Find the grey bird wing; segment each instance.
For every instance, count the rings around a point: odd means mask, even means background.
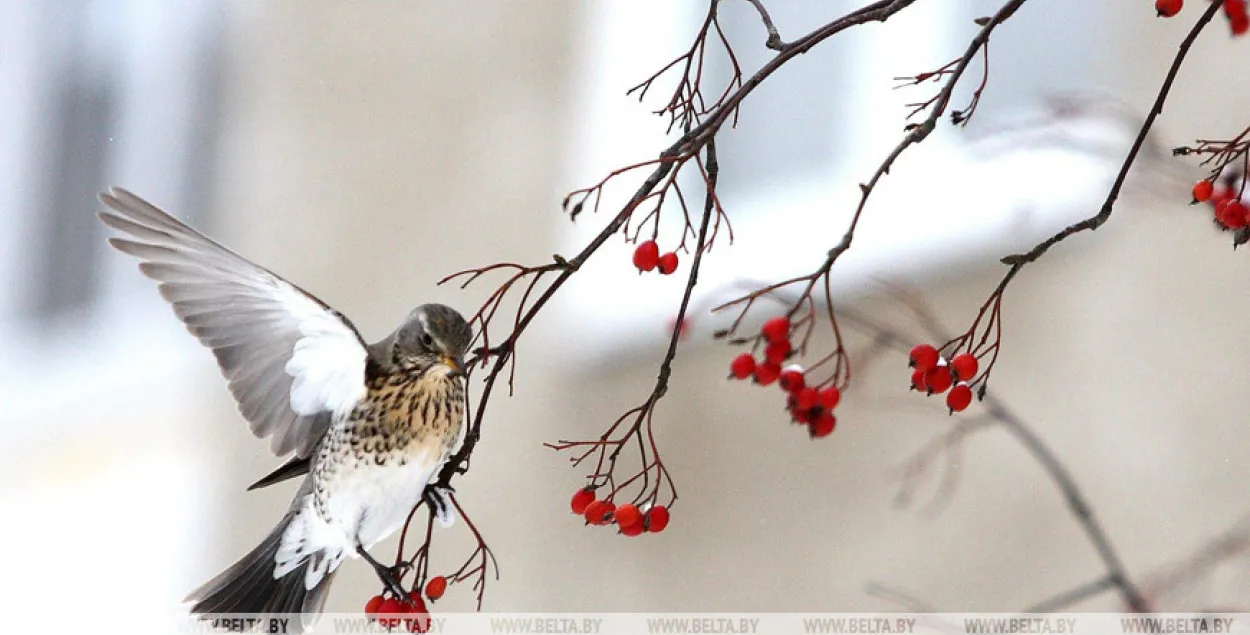
[[[257,438],[270,438],[272,452],[281,456],[294,451],[299,459],[309,456],[337,414],[348,412],[365,396],[366,344],[348,319],[315,297],[269,271],[236,254],[139,197],[116,186],[99,197],[111,209],[98,215],[106,225],[128,235],[108,239],[112,246],[139,259],[142,272],[159,283],[159,290],[191,333],[212,350],[246,421]]]

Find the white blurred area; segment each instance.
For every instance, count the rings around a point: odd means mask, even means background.
[[[285,508],[294,487],[243,491],[278,463],[242,422],[208,353],[185,333],[131,261],[106,248],[93,193],[117,183],[151,199],[348,314],[369,341],[385,335],[414,304],[440,300],[470,313],[490,288],[435,287],[447,273],[497,261],[536,263],[573,252],[610,217],[611,206],[570,226],[558,207],[563,194],[661,149],[663,125],[623,91],[689,45],[703,2],[396,3],[91,1],[43,4],[0,0],[0,537],[7,549],[0,584],[0,631],[24,632],[83,588],[76,610],[150,612],[145,621],[104,623],[98,632],[165,632],[182,595],[253,547]],[[565,507],[582,476],[541,442],[594,436],[649,393],[682,281],[631,273],[628,244],[610,241],[521,342],[516,397],[496,395],[471,472],[456,488],[501,561],[502,577],[487,584],[488,611],[870,611],[909,608],[865,591],[878,582],[948,611],[1012,611],[1101,576],[1097,559],[1050,482],[1014,441],[993,430],[972,438],[962,455],[960,484],[949,506],[935,517],[891,507],[899,482],[890,470],[950,424],[939,404],[908,393],[901,357],[864,366],[831,439],[814,443],[784,422],[779,394],[722,381],[732,350],[710,341],[704,315],[676,363],[674,383],[657,414],[659,443],[682,496],[666,533],[632,540],[582,526]],[[1246,514],[1250,435],[1244,410],[1250,261],[1213,230],[1206,211],[1184,206],[1197,170],[1162,153],[1146,157],[1105,228],[1070,240],[1024,271],[1007,294],[1004,350],[991,386],[1049,441],[1082,485],[1133,575],[1143,580],[1177,562]],[[1130,3],[1056,0],[1026,5],[992,40],[990,81],[976,119],[966,130],[944,128],[900,160],[875,197],[838,283],[848,305],[902,323],[882,283],[918,288],[950,328],[964,328],[1004,271],[997,259],[1096,209],[1133,131],[1123,128],[1123,105],[1143,116],[1197,7],[1168,22]],[[899,140],[905,103],[928,97],[935,84],[892,92],[892,77],[933,69],[958,55],[993,1],[919,5],[886,25],[868,24],[797,60],[753,94],[721,146],[723,197],[740,239],[711,253],[700,307],[743,278],[768,280],[809,270],[838,239],[859,183]],[[1250,86],[1228,78],[1250,42],[1232,42],[1218,23],[1193,51],[1158,127],[1155,149],[1241,131],[1250,108]],[[1166,610],[1250,609],[1249,560],[1233,557],[1202,584],[1150,598]],[[764,34],[746,2],[725,1],[729,34],[748,71],[765,59]],[[859,4],[768,2],[786,40]],[[328,608],[354,612],[378,589],[370,568],[352,560],[337,577]],[[436,535],[434,571],[454,570],[470,547],[462,527]],[[1047,104],[1074,94],[1109,107],[1056,125]],[[472,591],[454,586],[434,611],[472,610]],[[1110,594],[1075,608],[1119,610]]]

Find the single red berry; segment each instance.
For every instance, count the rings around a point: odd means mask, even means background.
[[[752,375],[756,369],[756,362],[753,356],[749,353],[742,353],[733,360],[730,365],[731,377],[739,379],[744,379]]]
[[[1177,14],[1182,8],[1183,0],[1156,0],[1155,5],[1158,17],[1171,17]]]
[[[1230,23],[1231,31],[1234,36],[1240,36],[1250,31],[1250,15],[1247,15],[1243,10],[1243,12],[1230,17]]]
[[[419,595],[412,595],[412,601],[404,606],[404,612],[413,617],[404,618],[403,621],[410,633],[423,633],[427,632],[430,624],[430,617],[425,602]],[[392,623],[396,622],[399,620],[393,620]]]
[[[596,496],[594,490],[590,488],[584,488],[577,491],[573,496],[571,502],[572,513],[580,515],[584,514],[588,506],[595,501]]]
[[[1232,223],[1231,227],[1237,229],[1243,228],[1250,224],[1250,209],[1244,203],[1235,199],[1230,201],[1226,210],[1226,215]]]
[[[827,436],[833,432],[836,426],[836,418],[831,412],[826,410],[821,413],[810,425],[809,432],[812,438],[819,438]]]
[[[589,524],[600,525],[606,524],[606,517],[614,511],[614,505],[608,501],[596,500],[588,505],[584,513],[584,517]]]
[[[931,369],[925,373],[924,381],[929,394],[940,394],[945,392],[952,385],[953,379],[949,367],[945,366],[939,366]]]
[[[1225,227],[1231,229],[1239,229],[1247,226],[1246,207],[1241,201],[1235,198],[1229,198],[1219,203],[1216,208],[1215,213],[1215,217],[1218,222]]]
[[[950,369],[956,380],[963,381],[971,380],[976,374],[979,368],[978,360],[974,355],[967,353],[957,355],[951,360]]]
[[[659,249],[657,243],[653,240],[648,240],[638,245],[633,256],[633,263],[635,267],[644,272],[648,272],[656,268],[659,260]]]
[[[678,257],[676,253],[672,252],[668,252],[660,256],[657,261],[659,272],[664,275],[668,275],[674,273],[678,267]]]
[[[910,366],[921,371],[927,371],[937,365],[940,357],[938,350],[933,346],[926,344],[916,345],[911,351],[910,356]]]
[[[642,514],[634,504],[630,503],[626,503],[617,508],[614,515],[615,520],[619,527],[625,527],[640,523],[642,519]]]
[[[917,369],[912,373],[911,380],[911,388],[916,391],[927,392],[927,387],[925,382],[926,370]]]
[[[790,324],[789,318],[785,317],[777,317],[769,320],[764,323],[761,329],[761,333],[768,342],[773,343],[789,340]]]
[[[670,517],[670,513],[666,507],[661,505],[650,508],[644,515],[644,524],[648,532],[657,533],[663,531],[669,523]]]
[[[795,399],[795,409],[800,410],[810,410],[818,405],[818,391],[811,387],[806,387],[794,393]]]
[[[440,575],[432,578],[428,581],[425,587],[425,595],[432,601],[440,599],[445,593],[448,583],[446,578]]]
[[[631,537],[637,536],[641,534],[645,531],[644,522],[637,522],[631,525],[621,526],[619,529],[621,534]]]
[[[946,398],[946,402],[951,412],[958,412],[962,411],[968,407],[972,400],[972,392],[970,387],[965,383],[961,382],[953,388]]]
[[[410,594],[410,601],[406,602],[400,602],[403,611],[407,613],[423,613],[427,611],[427,607],[423,598],[418,594]]]
[[[824,408],[831,410],[837,406],[840,402],[841,394],[840,390],[835,386],[829,386],[819,391],[818,400],[818,404]]]
[[[1211,198],[1214,192],[1214,185],[1212,181],[1204,179],[1199,181],[1194,185],[1192,193],[1194,202],[1206,202]]]
[[[754,375],[756,384],[766,386],[772,383],[778,379],[781,373],[781,369],[780,364],[771,361],[767,361],[756,366]]]
[[[1230,24],[1233,35],[1237,36],[1246,33],[1250,26],[1250,13],[1248,13],[1246,0],[1224,0],[1223,4],[1223,8]]]
[[[377,610],[378,622],[388,628],[392,628],[399,625],[399,621],[398,616],[404,612],[404,608],[398,600],[394,598],[386,598],[379,606]]]
[[[795,395],[792,393],[789,399],[789,408],[793,421],[797,423],[808,424],[812,422],[815,414],[815,409],[811,408],[797,408]]]
[[[802,390],[805,386],[805,379],[801,368],[792,367],[787,369],[783,370],[779,378],[779,384],[782,389],[787,392],[792,393]]]
[[[365,615],[371,619],[375,619],[379,612],[379,609],[385,600],[385,598],[381,595],[376,595],[368,601],[365,607]]]
[[[789,356],[793,350],[791,343],[787,340],[770,343],[765,350],[765,356],[768,361],[778,364],[783,363]]]

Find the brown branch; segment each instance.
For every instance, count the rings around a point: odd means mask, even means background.
[[[815,304],[813,293],[822,281],[825,292],[825,310],[836,340],[835,350],[826,358],[819,361],[817,365],[831,359],[836,361],[834,370],[828,382],[843,388],[849,382],[851,371],[829,291],[831,286],[832,269],[837,260],[851,247],[856,230],[869,200],[877,185],[889,172],[897,160],[907,149],[924,141],[935,128],[949,105],[955,88],[976,54],[986,48],[993,30],[1012,16],[1026,0],[1009,0],[992,17],[981,21],[981,28],[960,58],[942,67],[938,73],[947,77],[944,87],[926,104],[931,104],[929,115],[922,123],[908,125],[906,135],[878,166],[867,183],[860,184],[860,198],[850,222],[839,243],[832,247],[819,267],[812,272],[765,286],[714,308],[713,313],[737,306],[737,316],[728,328],[718,332],[718,336],[733,338],[756,302],[794,285],[802,285],[802,290],[785,314],[794,321],[796,315],[806,308],[805,314],[795,324],[802,329],[802,343],[798,350],[804,354],[815,323]],[[985,86],[984,76],[972,106]],[[760,338],[747,339],[758,345]],[[744,341],[739,338],[730,341]]]
[[[671,495],[666,504],[671,507],[678,497],[673,481],[660,456],[653,434],[653,416],[656,405],[666,395],[683,328],[702,264],[702,258],[710,244],[711,220],[718,206],[715,192],[719,171],[715,142],[713,138],[705,147],[706,162],[699,162],[705,179],[706,195],[694,255],[677,315],[672,328],[667,349],[660,363],[656,381],[650,394],[642,404],[631,409],[620,417],[596,440],[582,441],[563,440],[545,445],[556,451],[584,449],[582,453],[569,458],[573,465],[579,465],[593,455],[599,456],[595,469],[589,476],[589,488],[610,487],[609,493],[603,498],[610,501],[641,478],[642,484],[631,502],[657,504],[660,488],[667,484]],[[619,454],[633,441],[638,442],[640,471],[618,484],[614,478]],[[632,418],[632,422],[619,437],[614,435],[624,422]],[[650,476],[652,469],[656,473],[653,483]]]
[[[1076,522],[1084,531],[1103,563],[1110,588],[1115,588],[1132,611],[1145,612],[1150,608],[1128,573],[1083,491],[1052,449],[1001,399],[993,395],[987,395],[984,400],[988,415],[1017,440],[1041,467],[1059,490]],[[916,340],[895,328],[852,310],[843,310],[840,317],[853,326],[868,331],[885,343],[905,354]],[[928,314],[920,314],[920,318],[932,328],[930,336],[941,340],[945,335]],[[1081,587],[1067,593],[1075,594]]]
[[[1022,611],[1029,614],[1040,613],[1059,612],[1081,602],[1099,595],[1116,587],[1116,581],[1110,576],[1104,576],[1090,582],[1062,592],[1052,597],[1032,605]]]
[[[768,34],[765,46],[770,49],[777,51],[781,51],[790,45],[783,41],[769,13],[761,0],[747,0],[756,10],[759,14]]]
[[[1007,285],[1026,264],[1036,261],[1054,245],[1077,233],[1096,230],[1110,218],[1115,203],[1131,169],[1155,121],[1162,111],[1174,81],[1193,43],[1222,5],[1217,2],[1212,2],[1181,43],[1150,111],[1147,115],[1131,147],[1103,204],[1097,214],[1064,228],[1026,252],[1003,257],[1001,261],[1011,267],[996,289],[995,294],[1000,295]]]

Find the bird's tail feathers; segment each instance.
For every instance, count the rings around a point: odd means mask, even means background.
[[[300,617],[290,625],[291,631],[300,631],[311,627],[324,605],[334,569],[327,566],[330,559],[323,554],[313,554],[275,578],[279,550],[292,523],[298,523],[300,514],[294,511],[287,514],[272,532],[254,549],[234,564],[189,594],[185,601],[192,604],[190,612],[204,619],[212,619],[225,614],[265,617]],[[234,622],[222,622],[226,627],[233,629]],[[310,589],[307,582],[315,580]],[[314,573],[310,568],[320,569]]]

